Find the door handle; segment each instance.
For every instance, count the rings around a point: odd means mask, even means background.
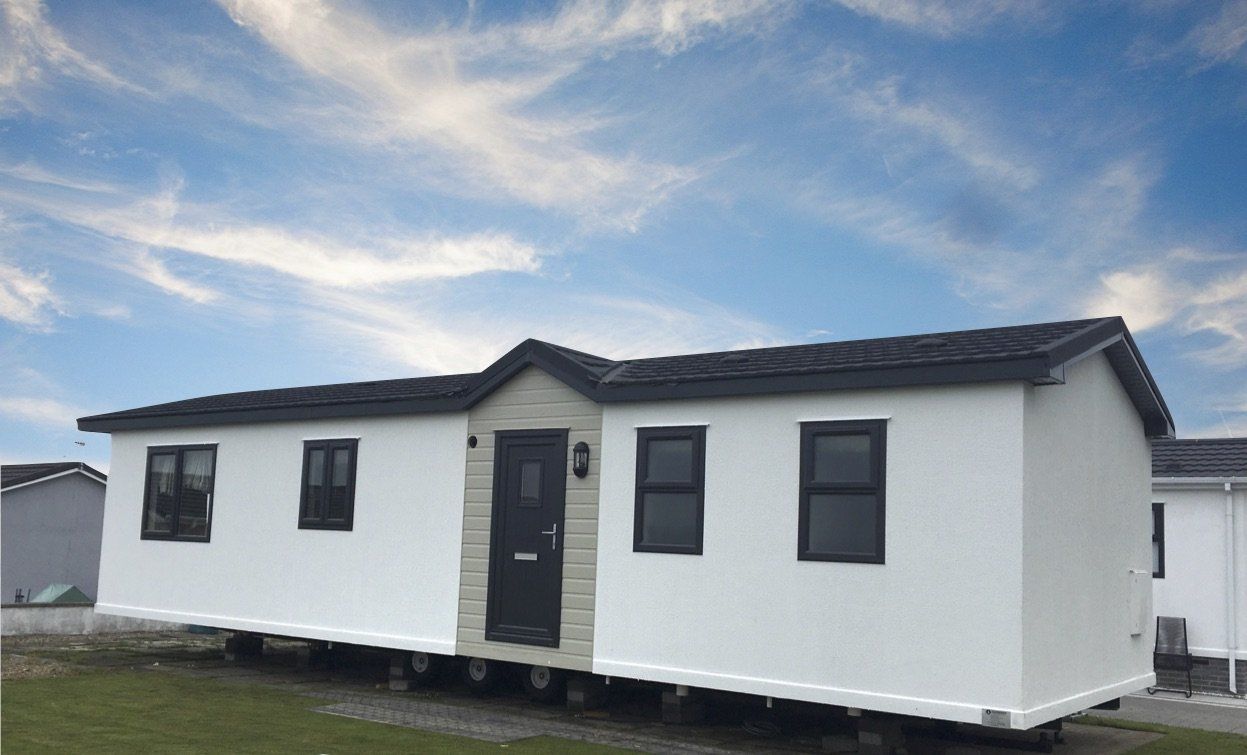
[[[556,549],[556,544],[558,528],[557,522],[552,525],[552,530],[548,531],[542,531],[539,533],[545,535],[549,535],[552,537],[551,544],[551,549],[554,550]]]

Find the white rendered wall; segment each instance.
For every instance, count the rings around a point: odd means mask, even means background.
[[[456,627],[466,436],[466,413],[377,418],[357,418],[114,433],[105,513],[98,612],[394,648],[454,653]],[[140,530],[147,445],[218,443],[210,543],[141,540]],[[359,437],[353,531],[298,529],[298,516],[303,441],[307,439]]]
[[[1130,570],[1146,572],[1139,580],[1145,594],[1150,580],[1150,444],[1143,431],[1143,423],[1103,354],[1096,354],[1067,368],[1066,384],[1024,388],[1025,455],[1024,618],[1025,693],[1024,706],[1028,725],[1037,725],[1153,683],[1152,658],[1154,626],[1145,618],[1143,634],[1131,636],[1135,620],[1130,611]],[[1148,595],[1144,594],[1142,607],[1146,617]]]
[[[1158,483],[1153,486],[1152,501],[1164,503],[1165,551],[1165,577],[1153,580],[1155,615],[1186,617],[1190,650],[1193,655],[1227,658],[1227,618],[1225,544],[1225,492],[1222,486]],[[1234,487],[1237,609],[1237,658],[1247,660],[1247,486],[1239,484]]]
[[[605,405],[603,426],[594,671],[598,673],[980,723],[984,708],[1017,709],[1021,703],[1022,473],[1022,386],[1014,382],[983,385],[829,392],[817,394]],[[887,418],[886,565],[797,560],[799,421]],[[706,481],[703,555],[633,553],[634,482],[637,426],[706,424]]]

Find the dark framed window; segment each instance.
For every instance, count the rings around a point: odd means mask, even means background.
[[[682,427],[638,428],[637,436],[636,489],[634,519],[634,551],[667,553],[702,554],[704,492],[705,426],[687,426]]]
[[[150,539],[208,542],[210,538],[213,493],[215,474],[216,444],[148,447],[141,538]]]
[[[304,441],[300,504],[299,527],[309,529],[351,530],[353,526],[353,510],[358,439],[329,439]]]
[[[884,564],[886,422],[873,421],[813,422],[801,424],[799,519],[798,526],[798,559]]]
[[[1165,578],[1165,551],[1164,528],[1164,503],[1155,501],[1152,505],[1152,546],[1151,550],[1152,556],[1153,578]]]

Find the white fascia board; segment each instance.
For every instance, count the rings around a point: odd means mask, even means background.
[[[1224,485],[1228,484],[1235,488],[1242,486],[1247,486],[1247,477],[1152,477],[1152,488],[1171,488],[1214,487],[1223,489]]]
[[[24,487],[45,482],[72,474],[79,473],[92,480],[101,484],[106,485],[106,480],[100,478],[82,469],[70,469],[62,472],[21,483],[8,486],[3,488],[3,491],[10,491]]]

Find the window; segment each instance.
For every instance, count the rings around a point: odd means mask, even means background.
[[[357,439],[305,440],[303,455],[302,486],[299,523],[299,528],[352,530],[357,444]]]
[[[885,421],[853,421],[806,423],[801,424],[800,492],[798,538],[798,559],[884,564],[885,448]]]
[[[702,554],[705,426],[692,427],[640,428],[638,434],[634,528],[634,551],[669,553]]]
[[[1152,505],[1152,565],[1154,578],[1164,578],[1165,574],[1164,514],[1164,503],[1155,501]]]
[[[210,533],[216,449],[215,445],[149,447],[143,509],[142,538],[208,542]]]

